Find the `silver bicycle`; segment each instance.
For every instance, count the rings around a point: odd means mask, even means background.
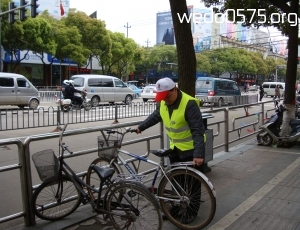
[[[138,174],[139,165],[141,161],[151,164],[157,167],[149,190],[154,193],[159,201],[161,209],[169,221],[181,229],[201,229],[208,225],[214,217],[216,208],[216,194],[213,186],[209,179],[204,174],[192,167],[192,162],[185,162],[173,164],[169,167],[164,167],[159,163],[149,159],[121,149],[122,142],[125,135],[130,132],[136,132],[136,129],[127,128],[115,130],[107,130],[105,134],[102,130],[102,137],[98,137],[99,151],[99,158],[95,159],[91,164],[106,168],[113,168],[118,175],[123,175],[124,178],[129,178],[143,182],[143,178],[147,175]],[[99,182],[93,169],[89,168],[86,177],[86,183],[92,186],[97,186]],[[156,150],[149,151],[157,156],[162,157],[168,156],[171,151],[164,149]],[[138,162],[138,166],[132,162],[133,169],[121,155],[126,155],[135,158]],[[160,171],[162,176],[156,190],[155,185]],[[93,191],[88,189],[91,198],[97,199],[93,194]],[[128,173],[123,173],[123,168],[127,169]]]
[[[146,186],[138,182],[121,179],[118,181],[111,179],[115,172],[113,168],[102,168],[96,165],[91,164],[90,169],[94,172],[98,182],[97,186],[91,186],[83,181],[70,167],[64,160],[64,156],[65,150],[70,154],[74,153],[62,142],[62,137],[66,128],[66,124],[61,133],[59,142],[61,150],[58,158],[51,149],[35,153],[32,157],[40,178],[43,182],[34,192],[31,200],[32,208],[37,217],[46,220],[59,220],[69,215],[75,211],[81,203],[85,204],[90,203],[93,210],[98,213],[103,214],[105,218],[109,218],[116,229],[137,229],[162,230],[162,219],[158,204],[154,195],[149,192]],[[92,190],[93,197],[90,196]]]

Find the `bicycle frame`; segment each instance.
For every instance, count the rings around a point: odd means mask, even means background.
[[[153,180],[151,186],[153,187],[156,181],[159,171],[161,171],[168,181],[172,187],[173,191],[175,191],[177,195],[181,198],[184,197],[177,191],[179,187],[182,193],[186,194],[183,188],[176,181],[176,185],[177,189],[175,187],[168,178],[167,173],[176,170],[181,170],[181,169],[193,171],[195,173],[203,179],[204,179],[212,191],[214,196],[216,197],[216,194],[212,184],[206,176],[197,170],[194,169],[190,167],[187,167],[193,165],[193,162],[177,162],[172,164],[165,170],[163,166],[162,166],[157,162],[151,160],[145,157],[142,157],[133,153],[120,149],[121,147],[122,142],[126,133],[132,132],[136,132],[136,130],[133,130],[129,128],[125,128],[125,132],[121,132],[117,131],[107,130],[108,135],[115,133],[120,134],[121,138],[120,137],[120,142],[117,151],[118,151],[117,158],[124,166],[128,171],[131,175],[137,179],[136,175],[141,175],[136,172],[135,172],[120,154],[121,153],[134,158],[141,161],[157,166]],[[170,200],[172,199],[162,197],[156,196],[159,199],[166,200]],[[116,159],[114,158],[110,160],[110,164]],[[103,131],[101,131],[102,134],[104,138],[106,138]],[[172,200],[175,202],[180,202],[180,200]],[[110,137],[108,136],[107,140]]]
[[[122,216],[122,214],[118,214],[114,213],[104,210],[101,206],[101,196],[104,183],[110,190],[109,186],[115,187],[114,183],[113,183],[109,180],[107,180],[103,182],[100,180],[100,184],[99,189],[93,187],[84,182],[80,177],[76,175],[76,174],[64,160],[64,152],[67,151],[71,154],[73,153],[68,148],[63,142],[62,144],[62,137],[67,125],[65,125],[63,131],[62,129],[61,134],[59,142],[61,149],[61,153],[59,153],[60,157],[59,158],[60,165],[59,166],[58,176],[58,180],[63,176],[62,171],[64,175],[72,181],[77,189],[78,189],[83,196],[82,203],[85,204],[90,201],[89,194],[82,189],[85,187],[89,189],[98,194],[98,198],[97,200],[96,207],[92,206],[94,207],[95,211],[100,212],[106,214],[112,214],[118,216]],[[59,187],[57,191],[57,197],[61,197],[61,194],[60,194],[63,190],[63,185],[62,183],[58,185]],[[119,205],[124,208],[126,205],[117,202],[116,204]],[[124,197],[127,201],[128,201],[126,197]]]
[[[159,172],[160,170],[166,178],[170,183],[172,187],[176,193],[179,197],[183,197],[181,196],[178,190],[179,187],[182,193],[183,192],[185,193],[184,189],[177,183],[176,185],[178,188],[176,189],[174,185],[171,182],[166,174],[167,170],[163,170],[165,169],[157,162],[151,160],[147,158],[139,156],[130,152],[124,150],[118,149],[118,155],[117,157],[132,176],[136,177],[137,174],[136,173],[125,160],[120,154],[121,153],[133,157],[138,160],[145,161],[143,162],[149,163],[153,165],[157,166],[153,180],[151,186],[154,186],[155,183]],[[180,164],[181,166],[185,166],[185,169],[190,170],[187,166],[192,165],[190,162],[181,162]],[[171,200],[175,202],[180,202],[180,200],[175,200],[163,197],[157,196],[157,195],[155,196],[159,199],[167,200]],[[174,166],[179,164],[175,162]],[[180,168],[175,168],[178,169]]]

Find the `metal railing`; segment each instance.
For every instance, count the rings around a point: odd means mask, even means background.
[[[40,135],[34,135],[26,138],[23,143],[18,139],[12,139],[0,140],[0,146],[14,145],[15,143],[18,147],[18,164],[8,165],[0,167],[0,173],[10,170],[20,170],[20,178],[22,198],[22,203],[20,209],[25,211],[15,211],[17,212],[0,218],[0,223],[7,222],[22,217],[24,217],[25,226],[32,226],[35,222],[35,217],[30,205],[32,191],[39,185],[32,185],[32,178],[31,161],[30,157],[32,154],[31,150],[38,141],[45,140],[47,141],[59,137],[59,133],[47,133]],[[212,113],[224,112],[224,119],[214,122],[209,123],[207,126],[212,129],[214,138],[221,138],[221,144],[213,146],[213,150],[224,146],[225,153],[229,151],[229,144],[241,140],[257,133],[256,126],[263,123],[264,117],[264,103],[258,103],[261,107],[261,112],[236,117],[230,122],[229,113],[238,108],[243,108],[243,106],[236,106],[228,108],[222,108],[209,112]],[[141,121],[133,121],[135,122],[130,122],[101,126],[78,129],[66,131],[64,136],[74,136],[87,134],[113,128],[117,128],[134,126],[138,125]],[[163,125],[160,123],[158,134],[135,139],[130,139],[130,141],[125,141],[122,145],[135,145],[141,142],[146,142],[147,150],[150,150],[150,142],[158,138],[160,148],[164,148],[164,144]],[[84,155],[93,154],[98,152],[98,148],[88,148],[75,152],[71,155],[67,155],[66,158],[72,158]],[[238,121],[246,119],[255,117],[254,121],[238,125]],[[147,174],[153,172],[154,168],[140,173]],[[230,135],[234,133],[237,137],[230,140]],[[253,129],[250,133],[244,131],[250,127]],[[86,171],[77,173],[79,175],[85,175]],[[127,159],[127,162],[133,162],[135,159]],[[164,161],[161,158],[161,163]],[[221,126],[225,126],[222,129]]]
[[[58,123],[63,124],[70,123],[70,124],[102,121],[109,120],[114,120],[114,124],[118,122],[118,119],[127,118],[146,116],[153,112],[156,108],[157,104],[154,102],[134,102],[130,105],[120,104],[117,103],[112,105],[108,104],[102,104],[87,111],[83,109],[77,110],[72,110],[64,113],[59,106],[45,108],[43,107],[34,110],[28,109],[2,109],[0,112],[0,131],[9,130],[54,126]],[[257,95],[248,95],[244,96],[235,96],[230,98],[235,102],[233,104],[238,106],[240,105],[244,107],[257,102]],[[41,97],[45,100],[49,100],[56,97],[60,91],[51,92],[47,91]],[[202,99],[204,103],[206,99]],[[217,112],[220,109],[216,108]]]
[[[61,98],[62,93],[60,92],[62,91],[39,91],[40,96],[40,100],[43,101],[51,102],[55,102],[60,98]]]
[[[4,172],[16,170],[20,171],[19,172],[19,178],[15,178],[15,180],[19,179],[22,198],[22,206],[23,208],[19,211],[13,214],[3,217],[0,218],[0,223],[3,223],[17,218],[24,217],[24,221],[26,226],[30,226],[29,216],[28,216],[31,212],[30,213],[30,208],[29,197],[30,199],[32,193],[26,188],[28,188],[28,184],[30,184],[30,173],[28,176],[28,169],[30,169],[30,165],[29,156],[24,153],[24,147],[22,142],[18,139],[7,139],[5,140],[0,140],[0,146],[6,147],[8,145],[17,145],[18,151],[18,163],[4,166],[0,167],[0,175]],[[2,208],[6,207],[4,206],[6,205],[2,204]],[[9,185],[7,185],[6,188],[9,189]],[[24,214],[28,214],[27,216]]]
[[[63,112],[60,107],[61,106],[53,107],[51,106],[47,108],[40,107],[40,108],[34,110],[28,109],[4,109],[0,111],[0,131],[9,130],[44,127],[51,126],[56,126],[57,123],[64,124],[68,123],[70,124],[102,121],[109,120],[114,120],[115,123],[117,123],[119,119],[137,117],[146,116],[153,112],[156,108],[156,103],[150,103],[138,102],[131,105],[124,105],[120,104],[110,105],[101,105],[94,107],[88,111],[83,110],[85,109],[77,110],[71,110],[67,112]]]

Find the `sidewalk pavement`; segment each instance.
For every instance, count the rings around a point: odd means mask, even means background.
[[[213,182],[217,195],[217,207],[215,217],[206,229],[215,230],[228,229],[232,230],[236,229],[240,230],[247,229],[264,229],[291,230],[300,229],[300,145],[296,145],[291,148],[280,148],[260,146],[253,140],[231,148],[229,152],[220,152],[214,155],[214,160],[208,163],[212,170],[205,175]],[[110,223],[103,220],[102,216],[92,213],[89,205],[85,205],[78,209],[75,213],[60,221],[54,222],[38,221],[36,225],[32,227],[25,227],[21,225],[9,229],[21,230],[26,229],[36,229],[51,230],[56,229],[73,230],[114,229]],[[164,220],[163,229],[173,230],[177,228],[167,221]]]

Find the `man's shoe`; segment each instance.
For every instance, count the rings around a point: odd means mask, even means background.
[[[169,211],[170,215],[176,219],[178,219],[181,215],[180,211],[180,207],[178,206],[175,206],[171,207]],[[162,214],[163,221],[164,220],[168,220],[167,216],[164,214]]]
[[[181,215],[180,211],[180,207],[178,206],[172,206],[174,207],[170,208],[169,212],[172,217],[177,218]]]
[[[151,193],[156,194],[157,194],[157,188],[153,186],[149,186],[151,187],[148,187],[148,189]]]
[[[195,219],[195,216],[184,216],[181,220],[182,223],[184,224],[188,224],[192,223]]]
[[[164,214],[162,214],[162,219],[164,220],[168,220],[167,216]]]

